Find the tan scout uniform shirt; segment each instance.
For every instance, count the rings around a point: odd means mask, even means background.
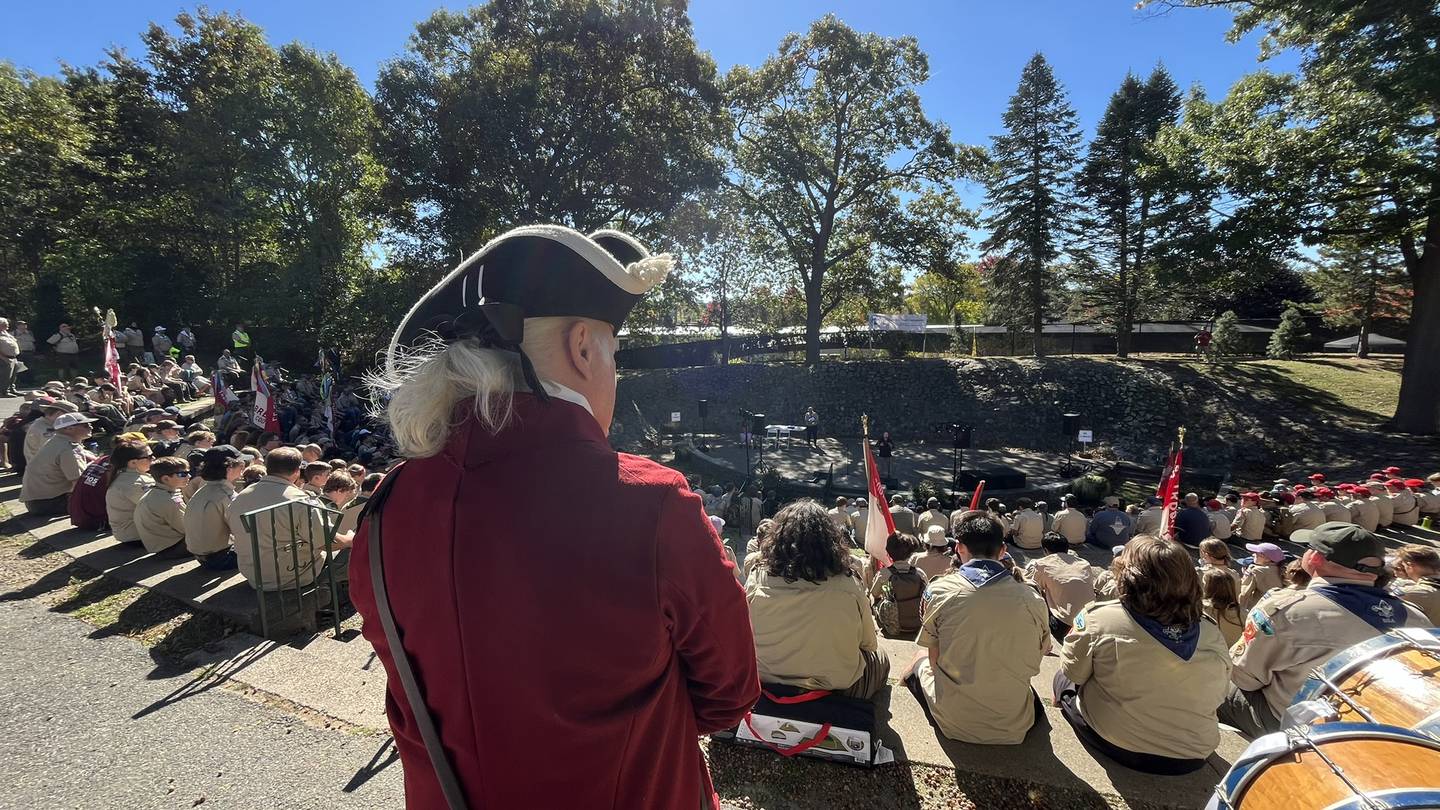
[[[1379,525],[1382,527],[1389,526],[1393,521],[1394,503],[1385,493],[1378,494],[1372,489],[1372,496],[1368,501],[1376,506],[1379,516]]]
[[[1401,589],[1399,594],[1404,600],[1420,609],[1432,625],[1440,626],[1440,576],[1435,577],[1425,577],[1418,581],[1400,580]]]
[[[865,666],[860,652],[877,650],[877,631],[868,600],[856,580],[845,574],[833,575],[817,584],[803,579],[792,583],[760,566],[748,577],[745,590],[756,647],[757,665],[762,682],[776,682],[808,689],[845,690],[859,679]]]
[[[1095,590],[1097,600],[1110,600],[1118,598],[1118,584],[1111,569],[1102,569],[1097,566],[1091,566],[1096,571]]]
[[[1041,548],[1041,542],[1044,532],[1044,521],[1039,513],[1030,509],[1025,509],[1015,515],[1013,542],[1022,549],[1032,550]]]
[[[1260,542],[1263,536],[1267,521],[1266,511],[1258,507],[1245,507],[1241,509],[1232,522],[1232,530],[1234,534],[1238,534],[1244,541],[1254,543]]]
[[[302,587],[314,581],[325,563],[325,523],[332,517],[310,496],[281,477],[265,476],[236,495],[227,513],[231,533],[236,539],[235,547],[239,570],[252,586],[272,591],[297,585]],[[260,557],[258,561],[254,558],[250,533],[245,529],[241,517],[247,512],[291,502],[297,505],[262,513],[256,520]]]
[[[851,514],[851,525],[855,540],[862,549],[864,547],[866,531],[866,525],[868,518],[868,508],[861,508]]]
[[[1353,523],[1373,532],[1377,530],[1379,525],[1379,512],[1373,501],[1367,500],[1351,500],[1345,504]]]
[[[1219,629],[1227,647],[1233,646],[1241,637],[1244,627],[1244,611],[1237,606],[1224,610],[1218,609],[1210,600],[1206,599],[1203,604],[1204,613]]]
[[[1314,529],[1326,521],[1324,510],[1319,505],[1308,502],[1302,502],[1286,508],[1290,518],[1287,535],[1301,529]]]
[[[1157,536],[1160,529],[1164,512],[1163,507],[1153,506],[1146,509],[1135,519],[1134,530],[1135,535],[1146,535]]]
[[[27,423],[23,450],[26,462],[31,462],[50,437],[51,423],[42,416]]]
[[[136,542],[142,540],[134,521],[134,512],[145,491],[154,486],[155,482],[150,476],[128,469],[118,474],[108,488],[106,494],[107,518],[115,539],[120,542]]]
[[[1088,521],[1084,513],[1076,509],[1065,508],[1056,513],[1054,517],[1054,530],[1064,536],[1071,545],[1084,545]]]
[[[1300,591],[1284,590],[1264,599],[1248,613],[1242,640],[1230,650],[1234,668],[1231,679],[1239,689],[1262,692],[1273,715],[1280,719],[1312,669],[1323,664],[1337,652],[1381,634],[1379,630],[1322,594],[1308,588]],[[1424,614],[1417,608],[1409,611],[1404,627],[1427,627],[1429,623]],[[1314,577],[1310,585],[1343,585],[1346,581]]]
[[[198,556],[218,553],[231,547],[233,540],[228,520],[228,508],[236,493],[229,481],[217,481],[205,481],[188,502],[184,515],[185,539],[187,550]]]
[[[135,507],[134,518],[136,529],[146,550],[153,553],[164,550],[184,541],[185,535],[184,517],[186,512],[186,505],[180,490],[169,490],[157,485],[146,492]]]
[[[1321,502],[1319,505],[1324,512],[1325,522],[1339,522],[1348,523],[1352,522],[1351,514],[1344,504],[1337,501],[1332,500]]]
[[[80,444],[63,435],[57,434],[50,438],[26,467],[19,498],[22,502],[46,500],[69,494],[90,460],[90,456]]]
[[[1069,627],[1075,615],[1095,598],[1094,584],[1095,573],[1091,565],[1072,551],[1061,554],[1053,554],[1031,561],[1025,571],[1026,579],[1036,586],[1045,600],[1051,614]]]
[[[1241,607],[1248,610],[1256,605],[1270,589],[1283,587],[1284,583],[1281,571],[1278,565],[1253,563],[1245,567],[1241,580],[1239,599]]]
[[[1035,721],[1030,681],[1037,673],[1050,640],[1045,602],[1030,588],[1006,574],[979,589],[958,572],[938,578],[931,584],[929,601],[917,643],[930,650],[936,665],[924,658],[915,671],[937,725],[948,739],[981,744],[1019,744]]]
[[[1394,493],[1389,496],[1392,503],[1392,523],[1404,526],[1416,525],[1419,519],[1419,504],[1413,493],[1407,490]]]
[[[954,558],[945,554],[945,548],[929,547],[926,551],[913,555],[910,560],[911,564],[925,573],[928,578],[932,579],[945,574],[952,570]]]
[[[1210,519],[1212,535],[1218,539],[1227,540],[1231,538],[1233,534],[1231,526],[1231,517],[1222,510],[1206,511]]]
[[[844,531],[848,533],[851,529],[850,515],[847,509],[833,508],[827,511],[827,514],[833,522]]]
[[[919,517],[916,528],[917,536],[923,542],[928,528],[933,525],[939,526],[949,534],[949,516],[940,509],[931,509],[922,513]]]
[[[897,532],[913,535],[916,533],[917,520],[918,520],[916,513],[907,507],[901,506],[891,506],[890,510],[895,527]]]
[[[1177,758],[1199,759],[1208,757],[1220,743],[1215,711],[1223,700],[1231,667],[1222,635],[1215,625],[1201,620],[1198,646],[1188,662],[1167,648],[1140,626],[1119,602],[1097,602],[1078,615],[1073,629],[1067,636],[1060,656],[1064,674],[1079,687],[1079,706],[1084,717],[1103,739],[1125,750]]]

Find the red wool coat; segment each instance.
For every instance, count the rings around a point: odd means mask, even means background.
[[[472,417],[455,429],[443,454],[408,462],[397,474],[382,513],[386,577],[396,622],[450,760],[472,808],[719,808],[698,744],[698,736],[737,724],[760,694],[745,596],[696,495],[690,493],[681,474],[643,458],[614,452],[592,416],[576,404],[519,394],[510,426],[492,436]],[[394,667],[369,582],[368,519],[358,529],[352,555],[351,597],[389,678],[386,710],[404,769],[408,808],[446,807]]]

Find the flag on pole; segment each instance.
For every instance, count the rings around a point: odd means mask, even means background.
[[[118,323],[118,319],[112,309],[107,309],[102,317],[103,355],[102,365],[111,384],[115,386],[117,390],[122,392],[125,390],[114,329]]]
[[[1167,460],[1162,468],[1162,472],[1156,492],[1156,497],[1163,498],[1164,489],[1170,477],[1176,458],[1176,449],[1173,442],[1167,452]]]
[[[239,398],[225,382],[225,378],[218,367],[212,375],[211,383],[217,413],[226,411],[231,404],[239,402]]]
[[[270,388],[263,371],[263,362],[257,353],[252,368],[251,383],[255,398],[252,416],[252,422],[255,426],[276,434],[280,433],[280,427],[274,399]]]
[[[894,520],[890,512],[878,471],[878,467],[868,437],[868,416],[862,416],[863,440],[867,477],[868,507],[865,540],[865,550],[881,568],[890,565],[892,561],[887,552],[887,542],[890,535],[895,532]]]
[[[980,509],[982,503],[982,499],[986,483],[985,479],[978,482],[972,497],[971,503],[969,508],[973,511]]]
[[[1157,494],[1162,499],[1163,509],[1160,531],[1162,537],[1174,539],[1176,531],[1175,522],[1177,514],[1181,472],[1183,465],[1183,443],[1185,430],[1182,426],[1179,430],[1179,443],[1171,461],[1167,473],[1161,482]]]

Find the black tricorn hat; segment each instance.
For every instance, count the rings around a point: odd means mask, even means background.
[[[446,342],[477,337],[485,346],[518,352],[525,318],[568,316],[591,318],[611,324],[617,331],[639,298],[663,280],[674,264],[669,254],[652,255],[636,238],[615,230],[600,230],[588,236],[562,225],[536,225],[517,228],[498,236],[451,271],[416,303],[395,331],[387,357],[393,366],[397,352],[435,338]]]

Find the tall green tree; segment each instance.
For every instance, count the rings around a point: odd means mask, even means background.
[[[1271,335],[1267,344],[1266,355],[1272,359],[1292,359],[1303,353],[1310,339],[1310,335],[1301,310],[1293,305],[1284,310],[1278,326]]]
[[[1084,291],[1086,303],[1100,321],[1111,324],[1116,332],[1118,356],[1129,356],[1133,324],[1140,318],[1142,305],[1158,294],[1155,278],[1157,227],[1176,198],[1173,188],[1155,181],[1148,168],[1160,162],[1154,150],[1155,139],[1165,127],[1175,124],[1181,104],[1178,89],[1163,67],[1157,67],[1145,82],[1128,74],[1107,105],[1076,183],[1086,207],[1079,226],[1086,238],[1078,244],[1074,277]]]
[[[1313,271],[1305,274],[1305,281],[1316,294],[1319,301],[1307,308],[1319,314],[1327,325],[1336,328],[1357,330],[1356,356],[1369,357],[1370,337],[1380,323],[1400,330],[1408,323],[1413,293],[1407,279],[1403,259],[1392,251],[1351,241],[1337,243],[1320,249]]]
[[[985,308],[985,289],[975,263],[965,262],[957,264],[951,272],[928,270],[916,277],[907,296],[907,305],[915,312],[926,315],[929,323],[940,324],[975,323],[983,317]]]
[[[1052,264],[1061,253],[1061,240],[1075,212],[1070,190],[1081,138],[1074,111],[1043,55],[1037,52],[1022,70],[1020,82],[1002,119],[1006,132],[993,138],[990,172],[987,177],[987,225],[991,232],[982,249],[1005,256],[1008,272],[992,274],[987,292],[988,316],[995,322],[1032,329],[1035,356],[1043,355],[1042,328],[1049,305],[1048,294],[1059,278]]]
[[[820,360],[819,331],[826,316],[844,303],[847,293],[873,282],[879,271],[892,264],[926,265],[964,239],[958,227],[967,217],[953,195],[952,182],[975,173],[984,160],[980,149],[953,144],[948,127],[929,119],[922,108],[917,89],[929,79],[928,60],[913,37],[890,38],[856,32],[831,14],[814,22],[806,33],[789,35],[759,68],[735,67],[725,80],[735,127],[730,181],[744,197],[748,209],[778,235],[778,246],[805,298],[806,362],[813,365]]]
[[[86,202],[81,188],[84,178],[94,170],[88,154],[95,137],[61,80],[19,71],[9,62],[0,62],[0,199],[5,200],[0,206],[0,310],[11,315],[36,315],[36,291],[43,286],[55,247],[71,234],[70,225]],[[52,308],[44,322],[34,324],[37,332],[54,327],[63,313]],[[49,298],[54,299],[54,285],[49,285]]]
[[[1421,433],[1440,432],[1440,63],[1436,57],[1436,37],[1440,27],[1440,6],[1417,0],[1302,0],[1286,3],[1207,0],[1176,0],[1161,6],[1221,6],[1235,11],[1232,39],[1257,30],[1264,32],[1262,57],[1287,48],[1302,53],[1298,75],[1261,72],[1242,79],[1207,117],[1212,125],[1197,132],[1208,161],[1223,176],[1228,194],[1270,214],[1282,234],[1318,242],[1358,236],[1393,247],[1402,257],[1414,294],[1400,395],[1392,423],[1398,430]]]
[[[718,327],[722,344],[722,361],[728,363],[730,359],[730,329],[735,324],[762,325],[757,319],[763,313],[751,305],[750,297],[756,286],[767,280],[769,265],[762,259],[767,232],[762,228],[757,232],[744,215],[741,203],[732,189],[722,188],[681,204],[666,223],[665,237],[679,255],[679,270],[692,278],[699,295],[705,299],[709,323]]]
[[[408,240],[421,240],[438,262],[451,263],[506,228],[540,222],[559,222],[587,231],[613,223],[642,230],[653,226],[693,190],[716,185],[721,171],[715,152],[725,133],[724,111],[713,62],[695,43],[685,0],[496,0],[461,12],[439,11],[418,25],[405,53],[385,65],[377,78],[376,105],[380,120],[379,150],[388,180],[386,195],[391,225]]]

